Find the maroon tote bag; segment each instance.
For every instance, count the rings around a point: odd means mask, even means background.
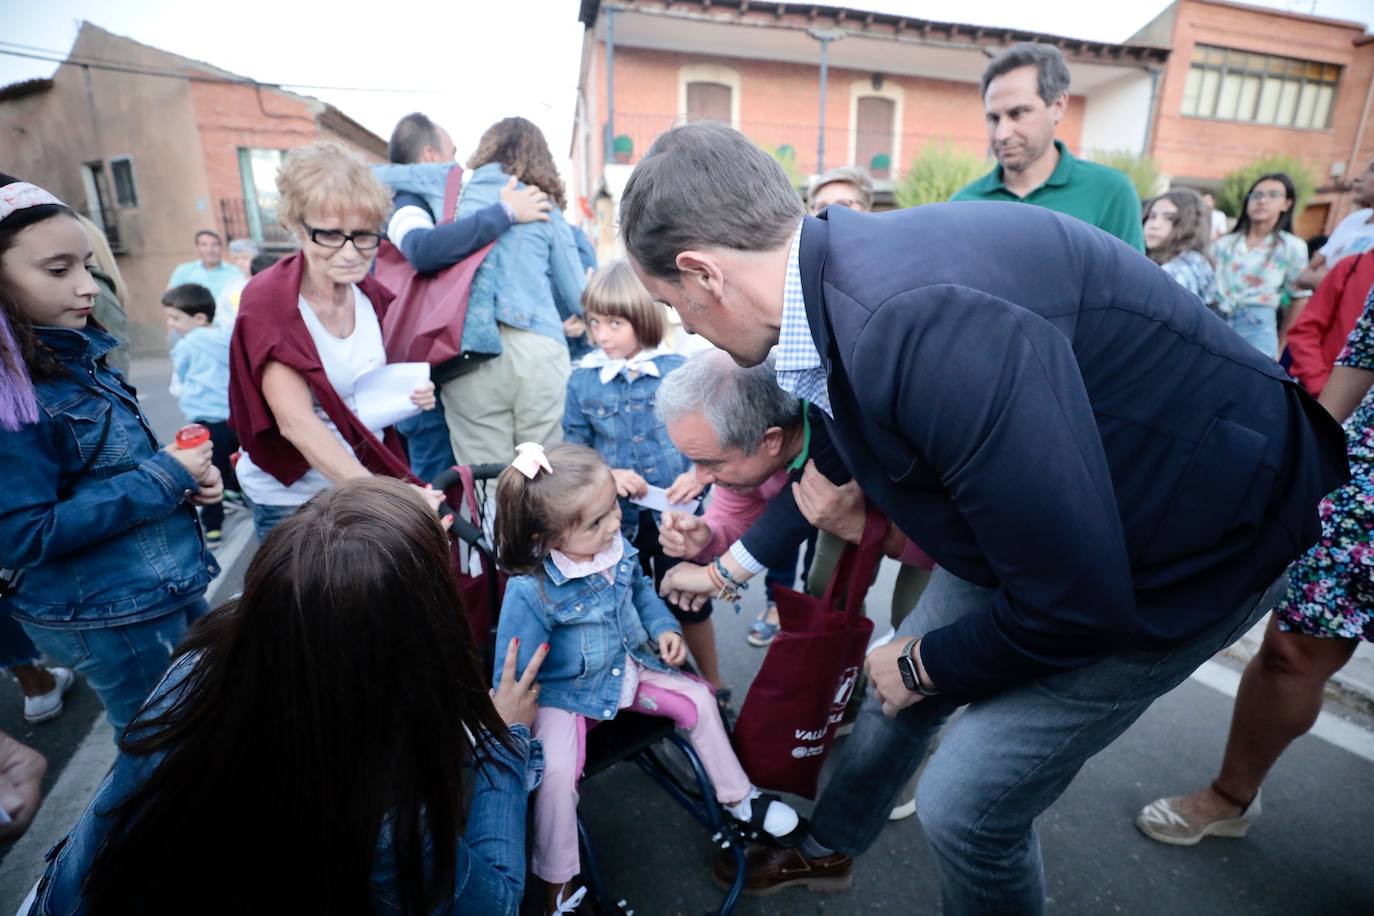
[[[814,799],[822,765],[859,676],[874,625],[860,610],[881,558],[887,519],[876,512],[869,512],[860,546],[846,545],[823,596],[819,599],[785,588],[774,588],[781,626],[746,697],[733,733],[739,760],[754,783],[762,787]]]
[[[418,274],[391,242],[384,242],[377,251],[375,276],[396,295],[381,323],[388,362],[428,362],[432,368],[431,377],[438,384],[474,369],[491,355],[463,353],[461,343],[471,290],[476,272],[495,243],[491,243],[456,263],[432,274]],[[450,172],[445,189],[444,224],[453,221],[461,185],[462,169],[456,165]]]

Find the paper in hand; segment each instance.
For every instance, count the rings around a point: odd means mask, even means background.
[[[645,508],[657,511],[671,511],[689,514],[694,514],[698,508],[699,500],[693,500],[683,503],[669,503],[667,496],[667,491],[663,488],[649,485],[645,494],[640,497],[631,497],[630,501]]]
[[[379,430],[421,413],[421,409],[412,403],[410,395],[430,378],[430,365],[422,362],[388,364],[363,374],[355,381],[353,396],[357,416],[370,429]]]

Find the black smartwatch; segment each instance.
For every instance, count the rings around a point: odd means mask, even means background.
[[[899,671],[904,684],[909,691],[917,693],[923,696],[934,696],[939,692],[932,688],[926,688],[921,682],[917,666],[911,654],[913,649],[920,640],[919,636],[910,640],[906,643],[898,660]]]

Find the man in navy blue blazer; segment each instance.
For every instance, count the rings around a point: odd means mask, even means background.
[[[1283,568],[1319,538],[1318,501],[1348,478],[1342,429],[1294,381],[1242,341],[1151,262],[1117,239],[1076,219],[1039,208],[989,202],[951,203],[873,215],[835,208],[808,219],[779,165],[741,135],[720,125],[691,124],[663,134],[630,178],[621,208],[622,231],[631,260],[651,294],[678,310],[684,324],[750,366],[775,349],[779,385],[823,408],[837,449],[866,496],[941,566],[893,641],[869,654],[868,671],[875,688],[816,808],[810,835],[799,849],[751,849],[747,887],[757,892],[788,884],[841,888],[851,880],[851,858],[873,842],[901,785],[914,773],[932,736],[955,708],[968,704],[927,765],[917,793],[918,811],[940,867],[945,912],[1040,912],[1045,900],[1034,820],[1062,793],[1085,761],[1120,735],[1151,703],[1241,634],[1276,601]]]

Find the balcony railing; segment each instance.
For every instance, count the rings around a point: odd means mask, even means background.
[[[265,250],[286,251],[298,248],[298,240],[277,222],[275,213],[252,205],[246,205],[242,198],[224,198],[219,200],[220,216],[226,240],[237,238],[250,238]]]

